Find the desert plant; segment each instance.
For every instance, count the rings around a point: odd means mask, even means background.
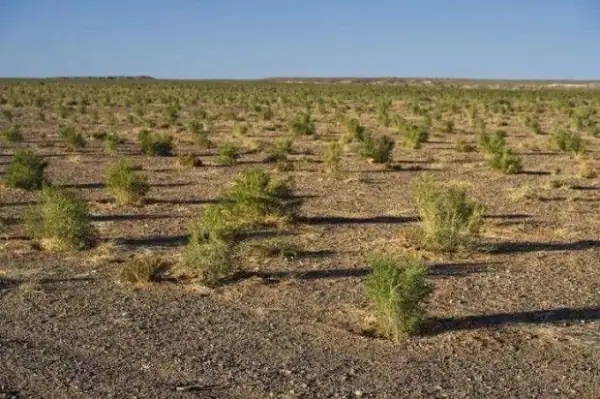
[[[172,155],[173,145],[173,140],[172,136],[164,135],[157,134],[147,130],[142,130],[138,135],[138,140],[144,154],[150,156],[168,156]]]
[[[212,142],[212,140],[208,138],[208,130],[202,130],[197,133],[196,133],[194,137],[196,138],[196,144],[198,144],[198,147],[207,149],[212,148],[216,145]]]
[[[386,135],[380,136],[376,138],[367,132],[364,136],[363,145],[361,152],[362,156],[371,160],[376,163],[380,163],[391,164],[393,157],[393,151],[395,143],[392,138]]]
[[[427,281],[427,268],[423,263],[414,258],[375,254],[370,257],[368,262],[373,271],[366,280],[365,285],[367,294],[375,306],[378,322],[383,334],[396,341],[418,332],[426,316],[423,304],[433,291],[432,287]]]
[[[129,204],[140,203],[149,189],[147,180],[135,172],[132,163],[122,158],[108,169],[105,176],[105,184],[109,193],[112,195],[119,204]]]
[[[3,117],[10,123],[12,123],[14,119],[14,115],[11,109],[7,108],[2,108],[1,111]]]
[[[472,144],[467,142],[463,139],[460,139],[455,142],[455,146],[454,147],[456,151],[461,152],[471,152],[475,151],[475,146]]]
[[[110,132],[108,133],[107,133],[103,140],[104,146],[105,151],[111,153],[115,151],[116,151],[118,145],[122,143],[123,141],[120,137],[116,132]]]
[[[24,141],[24,137],[21,131],[20,126],[12,123],[9,127],[0,132],[0,141],[4,141],[8,143],[19,143]]]
[[[316,133],[316,129],[315,124],[311,117],[309,113],[303,113],[295,118],[290,125],[291,132],[295,135],[302,136],[313,135]]]
[[[340,164],[343,154],[343,147],[341,143],[336,141],[329,143],[326,147],[324,154],[325,171],[333,176],[339,175],[340,169]]]
[[[420,226],[422,237],[422,241],[425,246],[434,250],[453,251],[461,247],[468,247],[475,242],[478,237],[484,211],[483,206],[468,198],[465,190],[457,187],[445,188],[436,186],[429,175],[422,175],[413,182],[413,198],[421,219]]]
[[[49,183],[44,174],[44,171],[48,164],[42,157],[28,150],[21,150],[16,153],[6,169],[3,179],[4,184],[9,187],[30,190],[38,190]]]
[[[283,162],[287,160],[287,155],[291,153],[293,144],[293,140],[286,138],[281,138],[276,140],[274,144],[268,149],[267,155],[264,161],[267,162]]]
[[[253,168],[241,172],[234,180],[230,188],[222,197],[224,203],[229,204],[231,213],[238,215],[241,222],[249,226],[274,221],[281,222],[295,216],[301,203],[298,199],[293,198],[290,182],[273,179],[265,170],[258,168]]]
[[[522,165],[521,158],[516,154],[512,150],[503,148],[489,155],[487,162],[490,167],[500,170],[506,174],[512,174],[519,173],[522,169]]]
[[[76,131],[75,127],[71,126],[65,126],[59,129],[59,136],[64,139],[68,150],[73,151],[82,148],[86,146],[86,142],[85,138],[81,133]]]
[[[165,115],[167,119],[168,123],[173,124],[179,119],[180,107],[176,104],[169,104],[165,109]]]
[[[491,154],[501,152],[505,148],[506,140],[506,133],[502,130],[497,130],[492,134],[488,134],[484,132],[478,133],[478,142],[479,152]]]
[[[181,167],[187,168],[191,168],[198,167],[202,166],[203,164],[202,160],[198,157],[191,153],[186,153],[179,155],[177,158],[177,165]]]
[[[520,172],[522,169],[522,165],[520,157],[511,150],[503,148],[490,155],[487,160],[488,165],[493,168],[500,170],[506,174],[514,174]]]
[[[594,159],[582,159],[578,165],[577,172],[577,176],[580,178],[592,179],[597,177],[598,175],[595,165]]]
[[[540,122],[536,117],[531,117],[527,116],[525,122],[526,126],[531,130],[533,134],[538,135],[543,134]]]
[[[366,128],[360,124],[360,122],[356,119],[351,119],[346,122],[345,129],[345,136],[346,141],[355,140],[361,142],[364,140],[364,135],[366,131]]]
[[[133,284],[141,284],[159,281],[170,269],[171,265],[163,259],[154,255],[147,254],[145,255],[136,257],[123,264],[123,265],[119,272],[119,280],[124,283]]]
[[[217,151],[218,158],[218,162],[223,165],[233,165],[237,164],[240,155],[238,147],[235,144],[227,142],[219,145]]]
[[[429,133],[426,127],[422,126],[414,125],[410,125],[406,127],[406,128],[402,142],[403,146],[407,148],[417,149],[421,148],[422,143],[425,143],[429,138]]]
[[[29,209],[24,215],[26,231],[33,237],[40,240],[43,247],[49,250],[55,250],[82,249],[87,247],[91,244],[94,234],[89,219],[87,204],[72,192],[54,187],[46,187],[39,193],[39,204]]]
[[[441,125],[440,130],[444,133],[453,133],[454,129],[455,129],[455,125],[454,121],[450,120],[446,120],[441,123]]]
[[[549,147],[554,150],[559,150],[565,152],[571,152],[580,155],[585,153],[586,145],[583,139],[580,134],[575,132],[571,132],[561,128],[557,128],[552,134],[549,140]]]
[[[250,130],[249,125],[245,124],[236,124],[234,127],[234,135],[239,136],[246,136]]]
[[[238,266],[232,259],[234,244],[232,241],[212,238],[199,237],[195,235],[192,229],[190,240],[182,252],[182,260],[184,265],[197,273],[199,278],[208,286],[216,285],[220,279],[226,278],[234,273],[238,270]]]

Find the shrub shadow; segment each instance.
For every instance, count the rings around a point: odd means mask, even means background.
[[[420,219],[416,217],[388,216],[364,217],[366,218],[352,217],[324,216],[305,216],[298,218],[298,221],[310,225],[342,225],[346,224],[349,225],[354,224],[358,225],[371,224],[398,224],[416,222]]]
[[[600,307],[588,307],[584,308],[560,308],[548,310],[543,310],[509,313],[500,313],[488,315],[472,316],[453,318],[433,318],[428,321],[429,327],[425,333],[427,335],[432,335],[445,332],[497,327],[513,324],[541,324],[559,322],[569,322],[592,321],[600,320]]]
[[[525,242],[507,242],[493,245],[489,250],[485,251],[492,254],[502,254],[521,253],[543,251],[577,251],[600,248],[600,240],[580,240],[575,242],[565,243],[547,243]]]
[[[359,267],[361,268],[343,269],[339,268],[303,271],[242,271],[223,281],[222,284],[227,285],[246,279],[257,277],[269,281],[273,281],[289,279],[308,280],[334,279],[349,278],[362,278],[368,276],[373,270],[369,267]],[[429,276],[434,278],[463,277],[472,274],[489,271],[490,266],[500,264],[496,262],[490,262],[488,263],[458,263],[432,264],[428,266],[429,270]],[[326,257],[335,255],[336,251],[317,251],[309,253],[309,257]]]
[[[91,221],[100,222],[126,221],[147,220],[165,219],[174,218],[179,218],[182,216],[176,215],[163,215],[141,214],[121,214],[117,215],[92,215],[90,218]]]

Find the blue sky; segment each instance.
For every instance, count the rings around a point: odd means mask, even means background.
[[[0,0],[0,76],[115,75],[149,75],[166,78],[255,78],[275,76],[403,76],[436,77],[600,79],[600,0],[590,0],[302,0]]]

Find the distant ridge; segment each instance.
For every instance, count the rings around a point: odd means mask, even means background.
[[[154,77],[145,75],[134,76],[118,75],[113,76],[65,76],[49,77],[45,79],[68,80],[156,80]]]

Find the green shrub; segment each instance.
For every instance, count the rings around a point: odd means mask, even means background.
[[[142,150],[145,155],[152,156],[168,156],[172,155],[173,145],[173,140],[172,136],[156,134],[147,130],[142,130],[138,135],[138,140],[141,146]]]
[[[246,136],[250,130],[249,125],[245,124],[236,124],[234,127],[234,135],[239,136]]]
[[[292,121],[290,126],[291,132],[295,135],[301,136],[314,135],[316,132],[316,128],[314,122],[311,117],[309,113],[305,113],[298,116]]]
[[[2,108],[1,111],[2,114],[5,119],[10,123],[12,123],[14,119],[14,116],[12,111],[8,108]]]
[[[549,140],[549,145],[551,149],[555,150],[559,150],[565,152],[571,152],[579,155],[585,153],[586,147],[585,142],[579,133],[571,132],[564,129],[559,128],[554,131]]]
[[[502,130],[498,130],[491,134],[487,134],[484,132],[478,133],[478,145],[480,152],[485,153],[491,154],[500,152],[505,149],[506,141],[506,133]]]
[[[170,264],[163,259],[154,255],[146,255],[137,257],[125,263],[122,267],[119,274],[119,281],[130,284],[141,284],[159,281],[170,269]]]
[[[41,240],[42,247],[51,250],[83,249],[91,244],[93,237],[93,229],[90,223],[87,204],[73,193],[56,187],[46,187],[39,194],[39,204],[29,210],[24,216],[26,231],[35,238]]]
[[[367,295],[374,303],[380,327],[384,335],[396,341],[418,332],[427,315],[423,306],[425,301],[433,292],[432,286],[427,282],[427,269],[423,263],[413,258],[398,258],[391,256],[372,255],[368,261],[372,271],[365,283]]]
[[[287,155],[292,152],[293,140],[286,138],[281,138],[276,140],[274,144],[269,149],[266,157],[264,161],[267,162],[283,162],[287,160]]]
[[[73,151],[82,148],[86,146],[86,141],[84,136],[79,132],[77,132],[73,126],[66,126],[59,129],[59,136],[64,139],[68,150]]]
[[[597,177],[598,175],[596,170],[595,163],[593,159],[582,159],[579,163],[577,169],[576,175],[580,178],[592,179]]]
[[[526,126],[531,130],[533,134],[538,135],[543,134],[540,122],[537,118],[527,116],[525,122]]]
[[[123,141],[122,140],[116,132],[109,132],[111,133],[107,133],[103,139],[104,147],[105,151],[110,153],[115,152],[119,143],[120,145]]]
[[[180,114],[179,116],[180,109],[178,105],[176,104],[168,104],[165,110],[165,115],[167,119],[168,123],[173,124],[178,121]]]
[[[475,242],[478,237],[485,207],[467,198],[466,190],[454,187],[448,189],[437,187],[428,175],[421,175],[413,184],[413,197],[421,220],[420,225],[423,245],[434,250],[453,251],[461,247],[468,247]]]
[[[475,146],[470,143],[469,143],[462,139],[460,139],[455,142],[455,150],[459,152],[471,152],[475,151]]]
[[[182,252],[182,260],[184,265],[197,273],[199,278],[208,286],[214,286],[222,279],[230,276],[238,270],[238,265],[232,260],[234,245],[232,241],[209,238],[205,238],[195,239],[192,233],[192,237]]]
[[[147,180],[135,172],[133,166],[129,161],[123,159],[118,161],[108,169],[105,178],[105,184],[109,193],[112,195],[119,204],[131,204],[140,203],[148,191],[149,187]]]
[[[325,171],[330,174],[334,176],[339,175],[340,169],[340,165],[343,155],[343,147],[341,143],[336,141],[328,144],[326,147],[324,154]]]
[[[218,162],[223,165],[236,165],[240,156],[238,147],[232,143],[224,143],[218,146],[217,152],[218,158]]]
[[[295,215],[300,204],[299,200],[293,198],[293,190],[289,182],[274,179],[261,168],[253,168],[241,172],[234,180],[232,185],[222,197],[223,201],[229,204],[231,213],[237,215],[241,223],[250,226],[275,221],[287,220]]]
[[[393,157],[393,151],[395,143],[391,137],[385,135],[374,138],[368,131],[364,136],[363,145],[361,153],[362,156],[371,160],[376,163],[380,163],[391,164]]]
[[[202,160],[198,157],[191,153],[186,153],[178,156],[177,161],[177,165],[181,167],[187,168],[191,168],[198,167],[202,166],[203,164]]]
[[[444,133],[453,133],[454,129],[455,129],[455,125],[454,121],[450,120],[446,120],[442,122],[440,131],[441,130]]]
[[[4,184],[9,187],[30,190],[34,190],[41,189],[44,185],[49,184],[43,172],[48,164],[41,156],[27,150],[21,150],[16,153],[10,163],[7,167],[3,179]]]
[[[4,141],[8,143],[19,143],[24,141],[24,137],[19,126],[20,125],[12,124],[6,129],[0,133],[0,141]]]
[[[487,161],[488,165],[493,168],[500,170],[506,174],[512,174],[519,173],[522,169],[522,165],[521,158],[510,149],[503,149],[490,155]]]
[[[215,146],[213,142],[209,139],[208,131],[204,130],[202,130],[195,134],[195,140],[197,144],[200,148],[207,149],[212,148]]]
[[[415,125],[409,125],[405,131],[404,136],[402,142],[404,147],[408,148],[417,149],[421,148],[422,143],[425,143],[429,138],[429,133],[427,128],[421,126]]]
[[[360,124],[360,122],[356,119],[351,119],[346,122],[345,131],[345,137],[346,141],[355,140],[361,142],[364,140],[364,135],[366,132],[366,128]]]

